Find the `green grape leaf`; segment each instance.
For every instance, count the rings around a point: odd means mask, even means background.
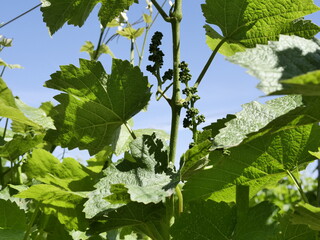
[[[152,16],[147,14],[143,14],[143,18],[144,22],[148,24],[152,23],[153,19],[152,21]]]
[[[316,124],[311,124],[283,130],[270,134],[263,135],[255,138],[249,141],[246,141],[235,147],[224,150],[219,149],[212,152],[209,157],[210,161],[206,168],[190,177],[184,187],[184,198],[187,202],[198,198],[211,199],[218,201],[235,201],[235,186],[240,184],[250,186],[250,197],[254,196],[262,188],[276,184],[280,179],[286,175],[286,170],[291,171],[305,167],[306,164],[314,160],[316,158],[310,155],[308,151],[318,149],[320,142],[317,136],[320,132],[320,127]]]
[[[294,94],[299,94],[309,96],[319,96],[320,94],[320,70],[316,70],[316,71],[309,72],[305,74],[299,75],[299,76],[284,80],[280,80],[279,82],[282,86],[282,90],[277,91],[272,93],[271,95],[275,95]],[[320,56],[320,52],[319,50],[319,54]]]
[[[208,140],[204,141],[204,142],[197,144],[183,154],[180,159],[180,176],[181,180],[185,180],[193,174],[205,167],[209,160],[208,161],[208,156],[210,152],[210,149],[212,145],[212,142]]]
[[[316,71],[320,69],[320,41],[317,39],[310,40],[294,36],[288,36],[282,35],[278,42],[271,42],[267,45],[257,45],[257,47],[253,49],[248,49],[244,52],[240,52],[226,59],[232,62],[248,69],[248,73],[261,80],[257,87],[266,94],[270,94],[279,91],[284,90],[284,93],[288,93],[292,94],[297,93],[305,93],[303,89],[300,92],[290,88],[290,80],[294,85],[297,81],[299,85],[310,84],[308,89],[310,89],[310,85],[315,84],[318,82],[312,83],[312,79],[318,76]],[[285,79],[289,81],[287,85]],[[314,71],[314,73],[308,73]]]
[[[100,45],[97,56],[94,55],[96,55],[96,51],[92,42],[90,41],[86,41],[84,45],[81,47],[80,51],[83,52],[87,52],[89,55],[91,60],[93,60],[97,59],[103,54],[109,54],[112,58],[116,58],[115,57],[113,53],[107,45],[103,44]]]
[[[2,199],[0,199],[0,240],[19,240],[23,239],[25,230],[27,226],[25,212],[22,210],[20,210],[16,203],[10,201],[6,201]]]
[[[42,203],[41,208],[43,209],[44,213],[49,215],[52,214],[57,217],[61,224],[64,224],[67,229],[72,230],[85,229],[87,225],[83,212],[82,213],[83,194],[65,190],[59,187],[47,184],[38,184],[32,186],[27,190],[19,193],[15,195],[15,197],[22,198],[29,198],[34,199]]]
[[[4,66],[7,67],[11,69],[18,68],[23,68],[18,64],[8,64],[3,60],[0,58],[0,66]]]
[[[252,133],[257,132],[267,126],[271,122],[281,116],[286,114],[300,106],[303,106],[303,99],[299,96],[287,96],[275,99],[266,102],[266,104],[262,104],[256,101],[246,104],[242,105],[243,110],[235,114],[228,117],[224,120],[220,120],[221,123],[216,123],[209,126],[204,129],[212,129],[214,138],[214,148],[221,148],[235,146],[242,142],[246,138],[248,134]]]
[[[185,212],[178,218],[176,220],[171,229],[173,239],[179,240],[190,239],[204,239],[227,240],[235,239],[236,240],[268,240],[273,236],[276,225],[273,223],[268,223],[269,218],[271,217],[275,210],[275,208],[272,204],[265,202],[259,204],[254,207],[249,209],[248,213],[244,221],[237,222],[236,210],[236,206],[231,206],[224,202],[216,203],[218,202],[208,201],[199,201],[195,202],[190,205],[190,210]]]
[[[134,67],[127,61],[113,59],[112,68],[112,73],[108,76],[100,62],[85,60],[80,58],[80,69],[72,65],[65,66],[61,66],[61,70],[51,75],[52,79],[46,82],[46,86],[52,88],[66,92],[56,96],[55,99],[60,103],[55,109],[57,112],[54,117],[55,125],[58,131],[52,131],[48,133],[47,139],[63,147],[85,149],[92,155],[98,152],[108,145],[111,144],[119,128],[147,105],[151,95],[147,79],[142,73],[138,67]]]
[[[0,93],[1,91],[0,100],[0,116],[3,117],[8,118],[14,121],[16,121],[20,123],[25,124],[32,127],[36,129],[40,129],[40,126],[31,119],[30,119],[24,115],[24,114],[21,110],[17,105],[16,103],[18,103],[14,97],[11,91],[7,86],[3,80],[4,79],[0,78]]]
[[[106,218],[98,222],[94,222],[90,227],[90,232],[94,233],[98,233],[108,231],[125,227],[132,227],[132,229],[138,232],[142,232],[149,236],[152,239],[169,239],[169,231],[168,227],[169,225],[166,221],[166,208],[162,203],[156,204],[129,203],[129,204],[109,213]]]
[[[117,136],[114,140],[112,144],[113,149],[115,154],[119,155],[130,149],[129,145],[133,140],[133,139],[127,128],[125,126],[121,126],[120,133],[115,136]],[[136,137],[141,137],[144,135],[152,135],[154,132],[159,137],[164,140],[168,141],[170,136],[169,135],[166,131],[157,129],[138,129],[133,131]]]
[[[89,219],[104,211],[118,208],[128,203],[128,201],[140,202],[145,204],[152,203],[159,203],[167,197],[171,195],[173,191],[171,187],[171,176],[165,173],[168,167],[168,150],[163,141],[153,136],[145,135],[134,140],[130,145],[130,153],[125,154],[125,158],[117,164],[112,164],[102,172],[106,175],[94,186],[97,188],[88,195],[89,199],[85,204],[84,212]]]
[[[100,10],[98,14],[101,23],[104,27],[115,18],[120,15],[120,13],[127,9],[136,1],[130,0],[67,0],[46,0],[46,4],[42,4],[41,10],[43,14],[43,19],[49,29],[50,34],[52,35],[62,27],[66,22],[67,24],[81,27],[82,26],[93,9],[98,3],[102,3]]]
[[[201,5],[207,23],[216,25],[221,29],[223,37],[219,34],[212,31],[208,34],[210,48],[214,49],[223,38],[227,42],[227,46],[223,48],[221,53],[226,53],[230,55],[236,51],[243,50],[243,48],[252,48],[259,44],[266,44],[270,41],[278,40],[279,34],[297,35],[306,38],[312,38],[320,31],[320,27],[308,21],[303,19],[304,16],[318,11],[320,8],[315,5],[312,0],[271,0],[267,1],[253,0],[206,0],[206,3]]]
[[[124,37],[125,37],[130,40],[134,40],[143,34],[144,30],[144,28],[141,28],[135,29],[131,27],[127,27],[117,31],[118,34]]]
[[[2,35],[0,35],[0,45],[4,47],[11,47],[12,45],[12,43],[13,39],[11,39],[7,38]]]
[[[320,209],[319,207],[315,207],[309,204],[305,203],[300,203],[295,209],[294,213],[291,218],[291,221],[295,224],[299,224],[308,225],[309,227],[310,228],[316,231],[320,231]]]
[[[8,142],[4,145],[0,147],[0,157],[2,157],[8,160],[12,161],[16,160],[20,156],[28,152],[38,145],[42,143],[44,136],[45,135],[37,135],[33,136],[29,134],[25,136],[19,135],[14,135],[12,140]]]
[[[24,166],[24,170],[28,177],[33,178],[44,183],[53,185],[58,186],[68,191],[88,191],[93,189],[94,182],[97,177],[97,173],[95,173],[83,166],[77,161],[72,158],[64,158],[62,163],[57,159],[50,153],[44,150],[40,149],[35,149],[29,157],[28,156],[27,162]]]
[[[270,240],[307,240],[314,239],[315,234],[316,233],[307,226],[302,224],[294,224],[290,221],[291,213],[288,213],[284,215],[277,216],[276,220],[279,222],[276,233],[275,233],[273,238],[270,238]]]
[[[222,40],[223,42],[224,37],[222,36],[217,32],[210,26],[206,24],[204,27],[206,32],[206,42],[209,47],[213,52]],[[219,53],[225,56],[231,56],[238,52],[240,52],[245,51],[246,47],[238,43],[226,42],[224,42],[218,51]]]

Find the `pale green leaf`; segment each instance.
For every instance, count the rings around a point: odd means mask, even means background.
[[[305,167],[306,163],[313,161],[315,157],[311,156],[308,151],[318,149],[320,142],[318,137],[320,133],[320,128],[316,123],[279,131],[275,133],[263,135],[250,141],[246,141],[238,146],[224,150],[216,150],[211,153],[209,157],[211,161],[204,170],[198,172],[190,177],[184,187],[184,199],[187,201],[194,200],[198,198],[209,198],[218,201],[235,201],[235,186],[239,184],[250,186],[250,197],[254,196],[257,192],[263,188],[277,183],[280,179],[286,175],[286,170],[291,171]]]
[[[134,67],[127,61],[113,59],[112,72],[109,76],[103,68],[100,62],[84,60],[80,59],[80,69],[72,65],[65,66],[61,66],[61,71],[55,73],[51,75],[52,79],[46,82],[46,86],[52,88],[66,92],[54,97],[60,104],[55,109],[57,113],[54,118],[57,131],[51,131],[47,138],[59,145],[72,149],[77,147],[81,149],[87,149],[91,155],[96,153],[112,142],[119,128],[123,124],[144,108],[147,104],[151,95],[147,79],[142,73],[138,67]]]
[[[309,227],[310,228],[316,231],[320,231],[320,209],[319,207],[315,207],[309,204],[305,203],[300,203],[295,209],[295,211],[291,219],[291,221],[295,224],[299,224],[308,225]]]
[[[242,105],[243,110],[235,114],[235,116],[230,117],[223,122],[224,126],[219,125],[220,129],[218,129],[213,125],[205,128],[208,129],[214,129],[213,138],[214,136],[214,147],[217,148],[229,147],[237,145],[241,142],[246,138],[248,134],[252,133],[257,132],[268,125],[271,122],[277,118],[286,114],[300,106],[303,106],[303,99],[299,96],[285,96],[285,97],[274,99],[266,102],[266,104],[262,104],[258,102],[253,102],[246,104]]]
[[[6,158],[8,160],[13,161],[18,159],[18,157],[30,151],[39,144],[43,142],[44,135],[37,135],[33,136],[29,134],[25,136],[19,135],[14,135],[12,140],[8,142],[4,145],[0,147],[0,157]]]
[[[143,14],[143,18],[144,22],[148,24],[152,23],[152,16],[147,14]]]
[[[206,31],[206,42],[209,47],[213,52],[218,45],[223,39],[224,37],[222,36],[211,27],[210,26],[206,24],[204,27]],[[238,52],[240,52],[245,51],[246,47],[239,43],[226,42],[220,47],[219,52],[220,53],[225,56],[231,56]]]
[[[7,38],[2,35],[0,35],[0,45],[4,47],[11,47],[12,45],[12,43],[13,39],[11,39]]]
[[[126,154],[125,159],[116,164],[112,164],[108,168],[104,170],[104,177],[95,185],[96,189],[89,194],[89,199],[85,204],[84,212],[88,218],[92,218],[99,213],[108,210],[118,208],[126,204],[129,200],[146,204],[151,203],[158,203],[172,194],[172,190],[169,184],[172,182],[171,177],[164,172],[168,167],[168,155],[167,148],[162,141],[152,136],[148,136],[144,135],[131,142],[130,146],[131,154]],[[129,199],[126,193],[126,191],[129,195]],[[126,159],[130,156],[130,160]]]
[[[115,138],[112,144],[113,149],[115,154],[118,155],[122,154],[124,152],[129,150],[129,146],[133,139],[127,128],[125,126],[121,126],[119,134],[115,135]],[[157,129],[138,129],[133,131],[136,137],[141,137],[144,135],[152,135],[154,132],[160,138],[166,141],[168,141],[170,137],[168,133],[166,131]]]
[[[82,207],[83,197],[75,192],[68,191],[52,185],[46,184],[40,184],[31,186],[28,190],[19,193],[14,197],[23,198],[29,198],[34,199],[41,202],[43,211],[47,214],[53,214],[59,219],[60,223],[64,224],[68,229],[73,230],[83,229],[86,227],[87,223],[82,212]]]
[[[98,15],[101,23],[104,27],[122,12],[129,9],[129,7],[135,2],[132,0],[46,0],[46,4],[41,6],[41,10],[43,14],[43,19],[49,29],[51,35],[57,31],[66,23],[72,25],[81,27],[82,26],[93,9],[98,3],[102,4]]]
[[[11,69],[18,68],[23,68],[18,64],[8,64],[3,60],[0,58],[0,66],[4,66],[7,67]]]
[[[122,36],[125,37],[130,40],[134,40],[143,34],[144,30],[144,28],[141,28],[135,29],[129,26],[130,27],[126,27],[121,30],[118,30],[117,33]]]
[[[249,48],[255,47],[256,44],[267,44],[268,41],[277,40],[280,34],[297,35],[306,38],[311,38],[320,31],[320,27],[302,18],[306,15],[313,13],[319,10],[320,8],[315,5],[312,0],[270,0],[266,1],[256,0],[206,0],[206,3],[201,5],[207,23],[216,25],[221,29],[223,37],[230,46],[225,47],[232,51],[223,51],[230,55],[234,52],[240,50],[244,47]],[[210,48],[214,48],[221,40],[221,36],[211,36]],[[235,47],[235,43],[240,46]]]
[[[10,202],[9,200],[7,201],[0,199],[0,240],[19,240],[23,239],[25,230],[27,226],[26,221],[26,217],[24,211],[19,209],[16,203]]]
[[[29,178],[33,178],[44,183],[53,185],[58,186],[66,190],[75,191],[88,191],[93,189],[93,185],[97,174],[88,169],[82,165],[77,161],[71,158],[64,158],[62,162],[57,159],[50,153],[44,150],[40,149],[35,149],[29,157],[28,156],[27,162],[24,166],[24,169]]]
[[[302,76],[312,71],[320,70],[320,41],[317,39],[310,40],[294,36],[284,36],[280,36],[279,42],[271,42],[267,45],[257,45],[257,47],[253,49],[248,49],[244,52],[240,52],[232,56],[227,58],[230,61],[248,69],[248,73],[261,80],[257,87],[262,91],[267,94],[282,90],[287,85],[285,81],[281,84],[283,80],[287,80],[297,77],[297,78],[292,81],[298,81],[300,75],[302,77],[301,81],[312,81],[313,78],[308,75]],[[313,83],[309,82],[310,86]]]
[[[109,54],[112,58],[116,58],[115,57],[113,53],[107,45],[103,44],[100,45],[98,52],[98,54],[96,54],[96,51],[92,42],[90,41],[86,41],[84,45],[81,47],[80,51],[82,52],[86,52],[90,55],[90,59],[92,60],[96,60],[97,59],[102,55],[100,54]]]

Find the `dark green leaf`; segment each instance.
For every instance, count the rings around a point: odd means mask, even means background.
[[[90,228],[92,232],[102,232],[120,228],[125,227],[132,227],[135,231],[144,233],[152,239],[158,239],[160,240],[169,239],[169,228],[168,230],[169,223],[166,222],[166,209],[162,203],[156,204],[151,204],[131,203],[129,204],[109,213],[106,218],[99,222],[93,223]]]
[[[319,207],[315,207],[309,204],[305,203],[300,203],[295,209],[293,216],[292,215],[291,221],[295,224],[299,224],[308,225],[309,227],[310,228],[316,231],[320,231],[320,209]]]
[[[61,103],[55,108],[57,112],[54,118],[57,131],[52,131],[47,138],[59,145],[72,149],[77,147],[81,149],[88,149],[90,154],[95,154],[112,142],[120,126],[127,121],[146,106],[150,98],[150,92],[147,79],[143,75],[138,67],[134,67],[127,61],[113,59],[112,70],[111,76],[107,74],[100,62],[91,61],[80,59],[80,68],[70,65],[61,67],[61,71],[51,75],[52,79],[46,82],[46,86],[52,88],[66,92],[55,97],[55,99]]]
[[[0,199],[0,240],[19,240],[23,239],[24,233],[25,230],[27,226],[26,221],[26,217],[24,211],[19,209],[16,203],[10,202],[9,200],[7,201]]]
[[[135,2],[132,0],[69,0],[46,0],[46,4],[43,4],[41,10],[43,13],[43,19],[49,29],[51,35],[57,31],[66,23],[81,27],[83,25],[90,13],[96,5],[96,4],[101,3],[102,5],[99,12],[99,18],[101,23],[104,27],[122,12],[129,9],[129,7]]]

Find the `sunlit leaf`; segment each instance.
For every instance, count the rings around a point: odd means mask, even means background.
[[[278,91],[284,90],[284,92],[279,92],[279,94],[283,93],[298,94],[300,93],[310,95],[304,90],[303,82],[310,89],[314,84],[317,85],[317,73],[320,68],[320,41],[317,39],[310,40],[294,36],[287,36],[281,35],[279,41],[280,42],[271,42],[267,45],[257,45],[257,47],[253,49],[248,49],[244,52],[240,52],[226,59],[248,69],[248,73],[261,80],[257,87],[265,93],[268,94]],[[292,82],[301,85],[302,90],[292,89],[290,84]]]
[[[295,209],[295,211],[291,219],[292,222],[296,224],[300,224],[307,225],[312,229],[316,231],[320,231],[320,208],[318,207],[316,207],[306,203],[300,203]]]
[[[222,48],[222,53],[227,55],[231,55],[235,52],[243,50],[243,48],[251,48],[258,44],[267,44],[267,41],[278,40],[280,34],[297,35],[306,38],[311,38],[320,31],[320,27],[307,20],[302,20],[304,16],[310,14],[319,10],[320,8],[315,5],[312,0],[270,0],[266,1],[256,0],[206,0],[206,3],[201,5],[207,23],[216,25],[222,30],[222,36],[217,33],[212,33],[207,34],[208,42],[211,49],[215,48],[224,37],[228,45]]]
[[[92,218],[99,213],[108,210],[118,208],[128,203],[128,200],[147,204],[150,203],[158,203],[164,200],[166,196],[170,196],[173,192],[169,184],[171,183],[171,176],[166,174],[164,171],[168,168],[168,155],[167,148],[162,141],[151,136],[144,135],[143,137],[139,137],[130,144],[130,153],[126,154],[124,159],[117,164],[113,164],[103,171],[105,176],[95,185],[96,189],[89,194],[89,199],[85,204],[84,212],[88,218]]]
[[[250,197],[254,196],[262,188],[276,184],[280,179],[286,175],[286,170],[293,171],[293,170],[305,167],[306,163],[313,161],[315,157],[311,156],[308,151],[318,149],[320,142],[318,136],[320,132],[320,127],[316,124],[312,124],[279,131],[272,134],[267,134],[245,142],[236,147],[230,148],[226,150],[216,150],[211,153],[209,157],[211,161],[204,170],[198,172],[189,178],[184,187],[184,199],[188,201],[200,198],[209,198],[218,201],[235,201],[235,186],[239,184],[250,186]]]
[[[115,137],[119,128],[123,124],[144,108],[147,104],[151,95],[147,79],[143,75],[138,67],[134,67],[127,61],[113,59],[112,72],[109,76],[105,71],[100,62],[84,60],[80,59],[80,69],[72,65],[62,66],[60,71],[51,75],[52,79],[46,82],[46,86],[55,89],[66,92],[54,97],[60,104],[55,109],[57,113],[54,118],[57,131],[51,131],[47,138],[59,145],[72,149],[77,147],[81,149],[87,149],[91,155],[95,154],[111,143]]]

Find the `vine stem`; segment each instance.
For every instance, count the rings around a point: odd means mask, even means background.
[[[217,53],[221,47],[225,42],[227,39],[228,38],[223,38],[215,48],[207,61],[207,62],[202,70],[193,87],[197,88],[201,82],[206,73],[210,66]]]
[[[169,158],[170,162],[174,164],[176,155],[178,140],[178,132],[179,126],[180,116],[182,105],[179,75],[180,53],[180,23],[182,19],[182,0],[176,0],[173,11],[170,16],[171,18],[170,23],[171,21],[172,30],[173,52],[173,86],[171,102],[172,117],[171,122],[170,146],[170,151]]]
[[[104,26],[102,29],[101,27],[101,30],[98,42],[97,49],[96,48],[94,56],[92,60],[97,60],[99,56],[99,52],[101,45],[101,44],[105,30]]]
[[[136,139],[137,137],[131,128],[126,121],[124,124],[129,132],[133,139]]]
[[[158,3],[156,0],[151,0],[151,1],[156,8],[159,13],[166,22],[170,22],[172,20],[166,13],[163,9]]]
[[[181,189],[179,185],[178,184],[175,188],[176,194],[178,198],[178,206],[179,214],[183,212],[183,207],[184,209],[183,204],[183,195]]]
[[[308,203],[308,200],[301,186],[301,185],[292,173],[288,170],[286,170],[286,172],[293,181],[297,188],[302,198],[302,200],[306,203]]]
[[[43,4],[41,3],[37,5],[21,14],[5,23],[1,25],[0,24],[0,28],[1,28],[13,22],[26,14],[41,6]]]
[[[31,219],[29,223],[23,239],[24,240],[28,240],[30,234],[32,229],[32,227],[34,224],[35,220],[38,215],[40,208],[40,202],[39,202],[36,207],[34,213],[32,215]]]
[[[3,165],[2,160],[2,159],[0,156],[0,184],[3,189],[4,187],[4,177],[5,173],[3,172],[3,168],[2,163]],[[6,120],[3,134],[2,138],[4,139],[5,138],[8,125],[8,121],[9,121],[7,117]]]
[[[320,160],[317,160],[317,169],[318,173],[317,182],[318,183],[317,186],[317,204],[319,208],[320,206]]]

